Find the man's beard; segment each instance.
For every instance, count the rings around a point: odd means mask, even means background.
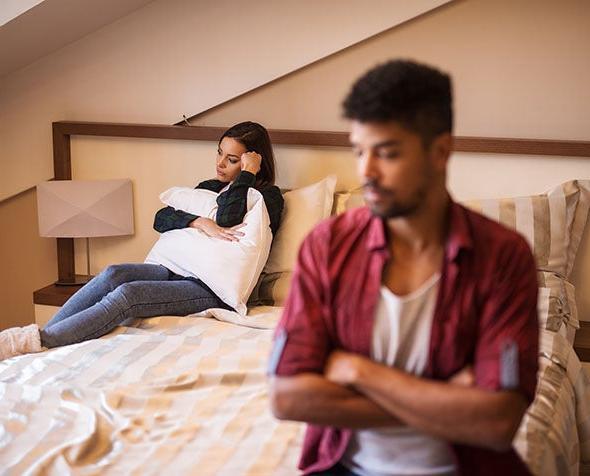
[[[383,189],[373,182],[368,182],[363,185],[363,189],[370,189],[382,194],[386,197],[383,204],[367,204],[373,214],[387,219],[407,217],[415,213],[425,201],[426,193],[425,186],[416,190],[410,199],[403,203],[395,200],[395,192],[385,189]]]

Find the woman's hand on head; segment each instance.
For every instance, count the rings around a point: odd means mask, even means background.
[[[245,225],[242,223],[232,227],[225,228],[218,225],[214,220],[204,217],[200,217],[190,222],[189,227],[199,230],[210,237],[221,239],[227,241],[239,241],[240,236],[241,238],[245,234],[238,229]]]
[[[260,171],[262,159],[261,155],[255,152],[248,151],[241,155],[241,170],[250,172],[255,175]]]

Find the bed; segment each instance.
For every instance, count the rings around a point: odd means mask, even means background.
[[[269,409],[265,368],[274,326],[279,319],[298,242],[317,221],[362,203],[345,149],[345,135],[273,131],[273,142],[282,145],[278,170],[287,170],[280,185],[289,189],[281,236],[276,236],[270,261],[252,295],[247,316],[218,309],[196,316],[179,317],[165,316],[129,322],[100,339],[0,362],[0,474],[62,475],[113,474],[284,475],[295,474],[304,425],[274,420]],[[513,444],[535,475],[577,475],[583,463],[590,462],[590,384],[572,344],[580,321],[574,284],[584,272],[589,239],[587,222],[590,199],[590,181],[568,181],[544,193],[509,199],[472,200],[468,205],[519,230],[532,242],[539,263],[541,341],[539,382],[536,399],[527,412]],[[210,155],[211,144],[205,142],[187,150],[181,139],[213,141],[219,131],[197,128],[114,125],[58,123],[54,128],[56,178],[94,178],[133,177],[137,236],[108,239],[94,246],[95,272],[110,262],[139,261],[156,237],[149,229],[159,191],[186,178],[186,168],[195,170],[187,186],[207,176],[194,163],[196,154]],[[84,248],[73,250],[69,241],[58,243],[60,274],[73,273],[74,263],[83,262]],[[302,164],[312,157],[322,157],[322,165],[307,173]],[[148,179],[139,164],[151,162],[157,180]],[[474,145],[465,139],[458,148],[468,149]],[[337,172],[333,179],[317,180],[331,172]],[[132,142],[111,137],[133,137]],[[348,167],[333,166],[348,160]],[[477,150],[485,152],[484,140]],[[158,165],[165,158],[169,167]],[[163,143],[172,140],[172,149]]]

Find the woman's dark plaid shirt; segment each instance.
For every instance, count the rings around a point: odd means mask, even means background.
[[[247,195],[249,187],[254,187],[255,181],[255,175],[249,172],[242,171],[228,189],[217,197],[218,210],[216,216],[216,223],[222,227],[230,227],[241,223],[247,211]],[[154,229],[161,233],[171,230],[186,228],[197,216],[169,206],[161,209],[155,214]],[[276,235],[280,222],[284,201],[279,188],[275,186],[268,186],[259,191],[263,197],[270,219],[270,225],[273,235]],[[200,183],[194,188],[208,190],[219,193],[227,184],[218,180],[212,179]]]

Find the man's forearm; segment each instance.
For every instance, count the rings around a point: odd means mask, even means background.
[[[435,436],[454,442],[484,446],[500,450],[507,449],[520,420],[526,408],[524,397],[517,393],[504,391],[494,392],[472,387],[468,388],[452,384],[419,378],[393,368],[386,367],[363,358],[353,384],[356,389],[408,425]]]
[[[328,381],[321,375],[306,373],[291,377],[275,377],[271,383],[271,397],[273,412],[278,418],[299,421],[317,425],[356,429],[400,425],[399,421],[371,400],[355,391]]]

